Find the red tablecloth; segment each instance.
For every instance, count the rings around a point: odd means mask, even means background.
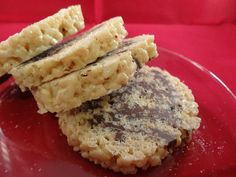
[[[197,0],[184,0],[176,1],[170,0],[166,1],[156,0],[158,1],[151,0],[123,1],[125,0],[115,1],[102,0],[92,1],[77,1],[73,0],[61,1],[52,0],[42,1],[29,1],[31,0],[17,1],[9,0],[0,2],[0,41],[4,40],[10,35],[18,31],[23,27],[32,22],[45,17],[55,12],[60,8],[73,4],[81,3],[87,25],[89,27],[93,23],[99,22],[110,17],[117,15],[122,15],[127,23],[126,26],[130,36],[138,34],[147,33],[155,34],[158,45],[172,50],[184,55],[196,61],[214,73],[228,85],[232,91],[236,94],[236,15],[236,1],[232,0],[211,0],[200,2]]]
[[[74,4],[81,4],[87,28],[103,20],[120,14],[124,19],[130,36],[146,33],[155,34],[157,45],[177,52],[190,58],[214,73],[228,85],[236,95],[236,0],[132,0],[19,0],[0,0],[0,41],[17,32],[27,25],[54,13],[59,9]],[[0,88],[5,91],[1,99],[6,101],[2,101],[0,108],[0,139],[1,143],[0,153],[0,176],[58,176],[74,176],[78,175],[97,176],[111,176],[109,172],[96,167],[72,153],[72,148],[67,146],[66,139],[60,132],[57,121],[49,114],[40,115],[36,113],[37,107],[32,97],[27,94],[23,94],[14,87],[7,87],[2,84]],[[202,122],[200,129],[194,136],[192,143],[175,158],[171,157],[163,164],[163,168],[153,168],[148,172],[144,171],[138,176],[168,176],[191,176],[223,176],[231,177],[235,176],[235,157],[234,153],[235,145],[235,107],[234,100],[229,98],[221,88],[217,88],[215,84],[208,84],[208,80],[195,71],[198,80],[197,84],[203,80],[206,85],[192,87],[198,103]],[[194,70],[185,69],[186,73]]]

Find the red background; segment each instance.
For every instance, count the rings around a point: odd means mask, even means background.
[[[236,94],[236,8],[236,0],[145,0],[118,0],[114,1],[110,0],[83,0],[78,1],[74,0],[43,0],[37,1],[23,0],[19,1],[11,0],[4,1],[0,0],[0,42],[30,23],[34,22],[54,13],[63,7],[66,7],[72,4],[81,4],[87,26],[94,24],[111,17],[119,15],[123,16],[130,36],[145,33],[153,33],[156,37],[156,43],[160,46],[167,48],[182,54],[196,61],[214,73],[228,85],[232,91]]]

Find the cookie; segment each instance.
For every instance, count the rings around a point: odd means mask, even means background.
[[[140,67],[144,64],[142,62],[147,61],[153,57],[157,55],[156,49],[156,45],[154,43],[154,38],[150,35],[146,35],[137,40],[137,38],[125,40],[120,47],[101,58],[96,62],[88,66],[81,70],[72,73],[65,76],[66,77],[59,78],[41,85],[35,88],[31,89],[39,108],[39,113],[52,112],[57,112],[66,111],[79,106],[84,102],[90,100],[96,99],[122,87],[122,86],[127,84],[128,80],[132,78],[136,70],[137,66]],[[134,41],[128,43],[126,41]]]
[[[156,43],[155,45],[154,40],[154,35],[146,34],[145,35],[141,35],[126,39],[122,42],[118,49],[116,49],[112,52],[111,52],[107,55],[111,55],[113,53],[117,53],[123,51],[129,50],[132,51],[132,55],[134,59],[135,57],[141,66],[148,61],[153,58],[158,56]]]
[[[123,19],[120,17],[115,17],[96,26],[91,29],[90,30],[79,35],[73,39],[57,45],[51,48],[23,63],[17,67],[12,70],[11,73],[15,79],[16,82],[20,87],[23,92],[27,88],[37,87],[41,84],[62,76],[82,68],[88,64],[93,62],[99,57],[103,56],[108,52],[118,47],[120,42],[124,39],[127,33],[123,25]]]
[[[151,166],[155,166],[160,165],[163,159],[165,158],[179,146],[190,140],[193,130],[198,129],[201,121],[197,116],[198,112],[198,106],[194,99],[190,89],[177,78],[170,75],[169,73],[158,68],[144,66],[142,69],[135,73],[135,77],[124,87],[116,91],[97,100],[90,101],[83,104],[79,107],[63,113],[58,113],[60,127],[62,131],[66,136],[69,144],[75,151],[79,151],[83,157],[88,159],[96,164],[100,164],[103,167],[111,169],[117,172],[121,172],[125,174],[135,174],[139,168],[146,169]]]
[[[21,32],[17,33],[6,40],[0,43],[0,76],[4,75],[14,67],[27,60],[46,50],[57,43],[63,40],[64,38],[73,34],[84,28],[84,21],[80,5],[74,5],[76,6],[71,6],[66,9],[61,9],[59,12],[40,21],[24,28]]]

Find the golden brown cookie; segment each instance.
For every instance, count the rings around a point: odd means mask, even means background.
[[[108,52],[118,47],[120,42],[124,39],[127,33],[123,25],[124,25],[123,19],[120,17],[116,17],[102,23],[83,33],[79,35],[73,39],[57,45],[51,48],[23,63],[17,67],[12,70],[11,73],[15,79],[16,82],[20,87],[23,91],[27,88],[37,87],[41,84],[62,76],[85,67],[86,65],[95,61],[99,57],[103,56]]]
[[[80,106],[83,102],[95,99],[108,94],[115,90],[116,90],[127,84],[128,80],[132,78],[136,70],[136,66],[141,67],[144,63],[157,55],[156,46],[154,42],[154,37],[151,35],[146,35],[125,40],[120,46],[120,47],[101,58],[93,64],[87,66],[83,69],[69,74],[64,77],[60,78],[54,80],[41,85],[35,88],[31,89],[39,108],[39,113],[52,112],[57,112],[66,111],[76,107]]]
[[[0,43],[0,76],[4,75],[14,67],[27,60],[46,50],[62,40],[64,38],[73,34],[84,28],[84,21],[80,5],[74,5],[76,6],[71,6],[65,9],[61,9],[60,11],[55,14],[44,19],[25,28],[21,32],[14,34],[16,35],[11,36],[6,40]]]
[[[150,166],[160,165],[162,160],[177,147],[191,138],[192,131],[199,128],[201,120],[197,117],[198,111],[198,106],[194,99],[191,90],[177,78],[172,76],[167,72],[157,68],[145,66],[136,73],[134,78],[124,87],[112,93],[97,100],[90,101],[83,104],[79,107],[63,113],[58,114],[60,127],[62,131],[66,136],[69,144],[75,151],[79,151],[84,158],[87,158],[95,163],[118,172],[119,171],[125,174],[132,174],[136,173],[138,168],[146,169]]]

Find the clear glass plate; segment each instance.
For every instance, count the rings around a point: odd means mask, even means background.
[[[199,114],[202,119],[202,123],[200,129],[195,132],[192,140],[186,148],[180,149],[177,152],[165,159],[160,167],[152,167],[145,171],[140,170],[136,176],[154,177],[159,176],[177,176],[181,177],[196,176],[208,176],[232,177],[236,176],[236,156],[235,152],[236,148],[236,98],[223,82],[218,79],[215,75],[203,67],[191,60],[183,56],[159,47],[159,52],[160,56],[156,59],[151,61],[148,65],[160,67],[168,71],[173,75],[178,77],[191,88],[196,99],[199,105]],[[73,152],[71,147],[67,145],[66,139],[61,133],[58,127],[57,120],[52,114],[41,115],[37,114],[37,106],[32,96],[29,92],[21,93],[17,86],[16,87],[11,78],[0,85],[0,171],[1,177],[29,177],[73,177],[77,176],[90,177],[97,177],[112,176],[114,177],[123,176],[119,173],[113,173],[112,171],[104,169],[81,157],[79,153]]]

